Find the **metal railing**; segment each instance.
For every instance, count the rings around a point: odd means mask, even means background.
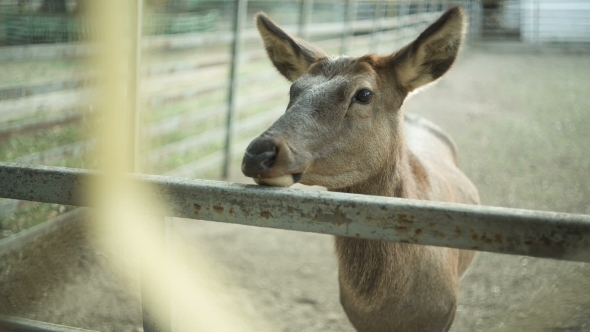
[[[78,328],[71,327],[55,324],[20,318],[0,315],[0,327],[2,331],[11,332],[96,332],[96,331]]]
[[[135,179],[153,187],[157,200],[168,206],[169,216],[318,233],[340,236],[467,249],[507,254],[524,255],[573,261],[590,262],[590,215],[583,215],[437,202],[321,191],[289,189],[236,184],[216,181],[198,180],[152,175],[136,175]],[[78,206],[90,206],[85,196],[86,185],[98,173],[77,169],[0,163],[0,197]]]

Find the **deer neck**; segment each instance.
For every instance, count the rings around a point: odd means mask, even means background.
[[[342,237],[336,237],[336,249],[339,262],[339,278],[345,292],[349,292],[359,299],[365,299],[367,304],[371,303],[376,304],[380,302],[380,297],[386,296],[383,289],[391,290],[398,293],[407,288],[412,273],[408,265],[420,253],[420,248],[414,245],[384,241]],[[415,198],[416,181],[412,174],[410,161],[412,157],[402,141],[400,149],[392,149],[392,151],[399,151],[383,169],[367,180],[349,187],[333,191],[362,194],[406,198]]]

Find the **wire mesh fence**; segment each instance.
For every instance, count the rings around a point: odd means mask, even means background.
[[[451,4],[462,4],[470,14],[470,31],[475,40],[484,39],[516,40],[524,42],[588,42],[588,28],[587,19],[590,12],[589,2],[585,0],[559,1],[555,0],[501,0],[427,1],[423,0],[409,1],[376,1],[363,0],[354,2],[354,20],[367,20],[408,15],[424,12],[440,11]],[[5,45],[24,45],[29,44],[71,42],[83,40],[88,37],[91,26],[84,0],[5,0],[0,3],[1,24],[0,42]],[[210,31],[230,31],[234,1],[184,1],[146,1],[146,11],[143,22],[143,32],[145,36],[196,33]],[[248,13],[252,14],[257,10],[266,10],[286,25],[299,24],[304,1],[249,1]],[[344,22],[348,1],[341,0],[311,1],[310,23]],[[249,19],[245,27],[252,27]]]
[[[70,42],[83,40],[89,36],[89,32],[92,27],[86,8],[85,1],[62,0],[12,1],[6,0],[0,3],[0,10],[3,20],[0,37],[0,42],[6,45]],[[162,35],[192,33],[208,31],[230,31],[232,19],[233,1],[147,1],[143,24],[143,35]],[[375,18],[377,8],[381,17],[392,17],[415,14],[421,12],[439,11],[451,4],[461,4],[472,7],[472,1],[366,1],[354,1],[354,20],[370,20]],[[265,0],[261,1],[249,1],[248,13],[252,14],[258,10],[268,11],[278,20],[288,25],[299,23],[303,1],[284,1],[276,2]],[[340,0],[311,1],[311,23],[344,22],[348,1]],[[51,6],[47,5],[55,2],[62,6]],[[247,20],[247,27],[251,27],[251,20]]]
[[[240,152],[250,138],[270,123],[282,112],[285,102],[286,83],[268,64],[252,23],[252,16],[259,11],[265,11],[295,34],[301,29],[303,1],[249,1],[243,24],[242,51],[237,56],[235,76],[231,79],[232,59],[231,47],[235,1],[177,2],[147,4],[144,25],[142,84],[141,149],[145,172],[207,178],[220,178],[223,166],[233,162],[234,175]],[[66,40],[71,32],[40,28],[47,39],[41,44],[29,44],[42,41],[34,32],[11,25],[13,20],[4,21],[6,44],[23,43],[34,47],[16,45],[3,48],[0,55],[5,60],[3,64],[5,75],[0,83],[0,131],[6,143],[2,160],[26,163],[92,168],[95,143],[88,135],[93,105],[94,75],[86,65],[93,48],[85,42],[51,43],[47,41]],[[342,51],[344,16],[347,8],[342,1],[313,1],[309,15],[308,37],[335,54]],[[390,4],[380,33],[384,35],[380,40],[385,52],[408,41],[414,33],[434,19],[439,12],[419,12],[415,5],[402,6],[409,18],[402,26],[403,34],[390,34],[391,28],[397,29],[398,7]],[[27,20],[28,14],[55,17],[66,20],[82,22],[85,18],[76,7],[77,3],[69,1],[61,14],[42,12],[43,1],[8,2],[3,1],[2,13],[17,20]],[[376,45],[369,35],[374,31],[375,2],[359,2],[349,48],[356,53],[368,52],[369,44]],[[235,93],[235,113],[232,144],[234,153],[227,158],[227,126],[228,96]],[[2,211],[7,218],[17,219],[19,202],[5,200]],[[234,93],[229,91],[233,80],[236,84]],[[429,9],[443,9],[442,3],[436,7]],[[190,26],[184,24],[185,20],[192,22]]]

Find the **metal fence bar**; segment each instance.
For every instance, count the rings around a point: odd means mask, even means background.
[[[40,116],[28,119],[15,121],[8,123],[4,123],[0,125],[0,139],[6,139],[18,134],[24,134],[49,128],[53,128],[64,125],[68,125],[68,124],[81,121],[87,111],[82,108],[80,109],[76,109],[64,111],[56,114],[50,114],[46,116]]]
[[[245,24],[245,18],[247,11],[247,0],[235,0],[234,31],[232,50],[232,60],[230,72],[230,85],[228,101],[228,106],[226,126],[226,135],[224,153],[224,160],[222,172],[223,179],[227,179],[230,171],[231,155],[233,116],[236,107],[237,91],[238,86],[237,81],[237,74],[241,51],[242,35]]]
[[[0,315],[0,331],[21,332],[95,332],[97,331],[59,325],[50,323],[15,317],[8,316],[4,316]]]
[[[301,0],[299,28],[298,36],[306,41],[309,37],[309,30],[311,22],[312,13],[313,5],[313,0]]]
[[[141,71],[142,51],[141,46],[142,34],[143,0],[134,0],[133,4],[134,10],[132,10],[131,33],[132,49],[129,60],[130,64],[129,67],[130,71],[129,80],[129,91],[130,115],[134,124],[131,127],[130,138],[128,143],[133,154],[133,158],[131,167],[136,172],[140,172],[141,162],[139,143],[141,139],[140,126],[141,105],[140,98],[140,88],[142,72]]]
[[[51,233],[58,229],[71,224],[86,217],[86,209],[82,208],[79,208],[65,213],[54,218],[21,231],[17,233],[2,239],[0,239],[0,256],[18,250]]]
[[[129,168],[136,172],[140,172],[144,165],[143,165],[139,147],[139,142],[141,138],[140,125],[141,105],[140,96],[142,47],[141,49],[142,33],[143,0],[134,0],[131,12],[131,32],[130,36],[132,41],[129,63],[130,74],[128,78],[129,91],[128,95],[129,101],[129,110],[128,115],[131,119],[129,128],[130,130],[127,143],[129,145],[128,150],[132,153]],[[154,303],[157,297],[152,294],[149,287],[151,275],[145,272],[144,265],[154,263],[154,262],[143,259],[140,279],[141,287],[142,323],[144,332],[166,332],[171,331],[170,316],[171,312],[167,312],[160,316],[160,320],[155,319],[153,312],[155,307]],[[162,229],[160,233],[163,237],[167,223],[163,221],[161,224]],[[169,297],[164,300],[171,302]]]
[[[0,54],[0,61],[48,59],[63,58],[81,58],[90,56],[96,54],[96,46],[89,43],[57,43],[55,44],[47,44],[12,46],[2,47]],[[231,44],[233,37],[232,32],[219,31],[221,32],[192,33],[175,35],[153,36],[146,36],[142,41],[142,50],[147,51],[157,50],[161,51],[194,48]],[[332,34],[340,36],[344,28],[344,22],[332,22],[330,23],[311,23],[308,32],[308,38],[322,36],[328,34]],[[248,42],[259,39],[258,29],[252,28],[242,30],[242,40]],[[296,34],[299,29],[299,24],[295,25],[281,25],[285,30],[290,33]],[[354,32],[358,31],[363,32],[370,32],[372,28],[372,24],[369,26],[360,26],[360,29],[355,28]]]
[[[386,9],[387,3],[382,0],[376,2],[375,5],[373,29],[371,33],[370,52],[373,53],[378,53],[379,47],[383,27],[382,26],[384,19],[386,15]]]
[[[534,15],[533,23],[534,35],[534,44],[536,48],[538,48],[540,44],[540,30],[539,32],[540,26],[540,22],[539,24],[540,18],[540,6],[539,1],[535,0],[533,1]]]
[[[144,257],[141,263],[141,291],[142,313],[142,323],[144,332],[175,332],[172,328],[172,324],[173,308],[168,284],[164,294],[157,295],[153,285],[158,284],[153,280],[154,276],[149,273],[149,266],[152,265],[160,266],[168,271],[167,266],[168,262],[166,261],[169,251],[162,260],[155,257],[148,259]],[[158,224],[157,243],[152,244],[158,248],[164,248],[168,252],[167,242],[168,238],[167,233],[170,228],[168,218],[162,218],[162,222]],[[155,312],[157,307],[164,308],[169,308],[169,310]],[[164,303],[156,301],[163,301]]]
[[[341,45],[340,54],[346,55],[350,48],[350,41],[354,34],[354,27],[353,27],[356,16],[357,0],[347,0],[345,9],[344,18],[344,29],[342,30]]]
[[[0,100],[16,99],[38,94],[43,94],[52,92],[91,86],[90,78],[86,77],[74,77],[72,78],[68,78],[62,81],[54,81],[43,83],[35,83],[28,85],[13,86],[0,88]]]
[[[165,263],[167,272],[172,270],[171,266],[174,259],[175,246],[174,237],[174,218],[170,217],[165,217],[164,220],[165,236],[164,240],[166,244],[166,250]],[[170,324],[170,332],[178,332],[178,318],[177,303],[172,299],[171,292],[169,292],[169,310],[168,312]]]
[[[576,261],[590,262],[590,215],[582,215],[436,202],[320,191],[314,191],[265,187],[159,176],[142,175],[135,178],[154,187],[156,199],[167,205],[169,216],[249,225],[328,234],[342,236],[439,246]],[[89,201],[83,195],[87,181],[99,175],[85,170],[65,168],[0,163],[0,197],[61,204],[87,206]]]

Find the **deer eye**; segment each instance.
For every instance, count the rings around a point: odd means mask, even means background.
[[[367,89],[360,89],[355,96],[353,101],[358,102],[362,104],[367,104],[371,102],[373,94],[373,92]]]

